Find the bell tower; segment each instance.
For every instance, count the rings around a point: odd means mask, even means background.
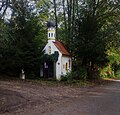
[[[47,24],[48,30],[48,42],[51,41],[55,41],[56,35],[56,31],[55,26],[52,22],[48,22]]]

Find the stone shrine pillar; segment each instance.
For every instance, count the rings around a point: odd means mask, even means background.
[[[20,76],[22,80],[25,80],[25,73],[23,69],[21,71],[21,75]]]

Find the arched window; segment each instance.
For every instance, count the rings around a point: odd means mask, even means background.
[[[51,53],[51,47],[50,45],[48,49],[49,53],[50,55]]]
[[[51,33],[51,37],[53,37],[53,33]]]
[[[68,63],[66,63],[66,70],[68,70]]]
[[[48,33],[48,37],[50,37],[50,33]]]
[[[50,38],[50,33],[48,33],[48,37]]]

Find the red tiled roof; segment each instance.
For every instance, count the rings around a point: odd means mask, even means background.
[[[53,42],[58,49],[63,55],[67,56],[71,56],[71,55],[66,48],[63,43],[57,40],[54,42]]]

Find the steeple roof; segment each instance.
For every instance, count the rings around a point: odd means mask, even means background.
[[[47,25],[47,27],[50,28],[51,27],[55,27],[55,24],[53,22],[49,22],[48,20]]]

